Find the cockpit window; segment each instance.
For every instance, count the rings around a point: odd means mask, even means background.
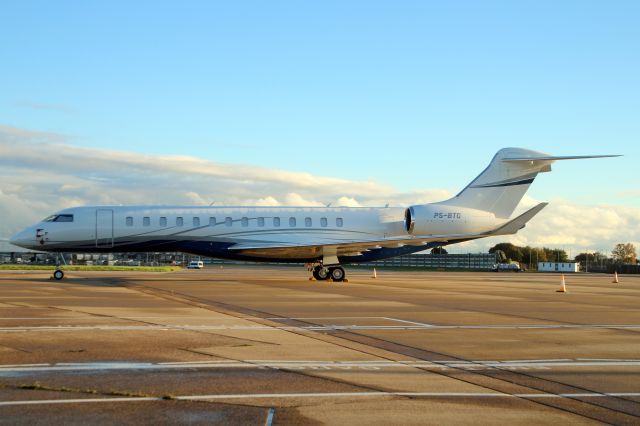
[[[44,219],[43,222],[73,222],[74,216],[71,214],[61,214],[59,215],[52,215]]]

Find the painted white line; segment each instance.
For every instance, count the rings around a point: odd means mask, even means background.
[[[216,364],[233,363],[238,361],[230,360],[214,360],[212,361],[195,361],[173,362],[166,362],[156,363],[159,365],[196,365],[196,366],[200,364]]]
[[[271,369],[294,370],[364,370],[369,371],[393,369],[406,369],[419,368],[425,370],[440,371],[450,369],[475,370],[500,369],[509,370],[547,370],[556,368],[619,367],[640,367],[640,359],[620,360],[570,360],[491,361],[486,360],[478,361],[431,361],[413,360],[403,361],[381,360],[343,361],[280,360],[222,360],[154,363],[146,362],[109,362],[65,363],[33,365],[29,364],[19,365],[0,365],[0,377],[18,374],[44,374],[54,372],[152,370],[237,369]]]
[[[322,320],[339,319],[386,319],[386,317],[374,316],[339,316],[337,317],[269,317],[264,319],[273,320],[307,320],[318,319]]]
[[[493,392],[484,393],[464,392],[337,392],[327,393],[320,392],[316,393],[280,393],[258,394],[225,394],[177,396],[172,399],[189,401],[202,400],[254,399],[285,399],[308,398],[350,398],[373,397],[408,397],[431,398],[525,398],[529,399],[548,398],[597,398],[620,397],[640,397],[640,392],[621,393],[617,392],[591,393],[570,393],[556,394],[540,393],[528,394],[522,393],[512,394]],[[34,400],[0,401],[0,406],[35,405],[43,404],[100,403],[154,401],[162,401],[162,397],[119,397],[117,398],[93,398]]]
[[[153,397],[120,397],[116,398],[98,398],[76,399],[63,399],[41,400],[4,401],[0,401],[0,406],[30,405],[49,404],[58,404],[81,403],[89,403],[112,402],[120,402],[143,401],[154,401],[161,400],[161,398]]]
[[[229,316],[225,317],[207,316],[191,316],[187,315],[177,316],[128,316],[124,317],[110,316],[105,316],[101,314],[88,315],[59,316],[57,317],[53,316],[31,317],[0,317],[0,320],[49,320],[53,319],[60,320],[65,320],[84,319],[88,318],[95,319],[138,319],[170,319],[174,318],[203,319],[213,319],[230,320]],[[255,319],[255,317],[234,317],[232,318]]]
[[[260,394],[240,394],[179,396],[175,399],[182,400],[203,400],[226,399],[259,398],[307,398],[330,397],[338,398],[343,397],[369,397],[392,396],[415,397],[459,397],[463,398],[476,397],[485,398],[489,397],[518,398],[578,398],[591,397],[595,398],[610,397],[631,397],[640,396],[640,392],[630,393],[574,393],[552,394],[545,393],[529,394],[519,393],[515,394],[511,394],[495,392],[484,393],[464,392],[342,392],[344,393],[335,392],[333,393],[282,393]]]
[[[384,319],[388,319],[387,320],[399,322],[406,323],[414,325],[416,325],[424,327],[435,327],[431,324],[429,324],[411,321],[405,320],[389,317],[384,317]]]
[[[44,363],[40,363],[38,364],[14,364],[0,365],[0,368],[19,367],[42,367],[52,365],[50,364]]]
[[[623,359],[616,358],[614,359],[609,358],[605,359],[587,358],[576,358],[576,360],[583,361],[614,361],[612,362],[619,361],[626,361]]]
[[[0,327],[0,333],[25,332],[53,332],[100,331],[215,331],[223,330],[236,331],[349,331],[405,331],[451,329],[640,329],[640,324],[613,325],[607,324],[561,325],[427,325],[410,325],[402,326],[380,325],[323,325],[301,326],[277,326],[255,325],[249,326],[231,325],[101,325],[90,325],[28,326]]]
[[[539,362],[545,363],[550,362],[554,362],[573,361],[572,359],[568,359],[564,358],[565,359],[531,359],[509,360],[503,360],[499,362],[517,363],[522,362],[530,363]],[[600,359],[592,359],[590,360],[599,361],[629,361],[631,360],[620,359],[616,360]],[[488,361],[473,361],[476,362],[482,363],[485,362],[498,362],[494,361],[486,360]],[[576,360],[584,360],[581,358],[576,358]]]

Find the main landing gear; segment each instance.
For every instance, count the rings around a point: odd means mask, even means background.
[[[346,278],[346,274],[343,268],[339,265],[326,267],[322,265],[315,265],[312,270],[312,274],[315,279],[319,281],[329,280],[336,282],[348,281]]]

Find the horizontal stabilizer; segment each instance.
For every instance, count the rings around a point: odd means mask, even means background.
[[[490,233],[491,236],[498,235],[508,235],[517,233],[521,229],[525,227],[526,223],[530,220],[544,208],[549,204],[544,202],[539,204],[508,222]]]
[[[502,161],[507,162],[535,161],[545,161],[568,160],[581,159],[598,158],[619,157],[623,155],[584,155],[582,156],[543,156],[521,157],[503,158]]]

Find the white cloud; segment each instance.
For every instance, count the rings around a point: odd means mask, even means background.
[[[315,207],[323,206],[323,203],[313,200],[306,199],[301,195],[297,193],[289,193],[285,195],[285,200],[284,204],[291,206],[317,206]]]
[[[60,104],[53,104],[37,102],[30,101],[26,100],[17,101],[13,104],[17,107],[33,109],[38,110],[49,110],[62,112],[66,113],[70,113],[75,112],[75,109],[69,106]]]
[[[258,206],[277,206],[282,205],[275,198],[271,196],[266,196],[268,197],[261,198],[257,200],[254,204]],[[245,204],[252,204],[250,203],[242,203]]]
[[[41,142],[54,143],[60,143],[68,140],[68,138],[64,135],[52,132],[44,132],[25,129],[8,126],[0,125],[0,140],[2,143],[15,144],[19,144],[24,142],[35,143]]]
[[[251,205],[271,206],[284,205],[321,206],[331,203],[335,206],[404,206],[447,199],[453,194],[443,189],[428,189],[410,192],[399,192],[391,186],[371,180],[359,181],[244,165],[219,163],[187,156],[157,156],[128,152],[104,150],[69,145],[64,135],[0,126],[0,238],[6,238],[24,227],[62,208],[80,205],[105,204],[150,204]],[[640,242],[640,208],[605,205],[585,206],[559,199],[555,200],[515,236],[479,240],[450,247],[455,252],[482,251],[499,242],[509,241],[521,245],[564,247],[576,253],[585,249],[610,251],[617,242]],[[532,207],[540,201],[525,195],[519,210]],[[425,174],[424,182],[430,181]]]
[[[351,197],[347,197],[343,196],[338,199],[336,203],[336,206],[352,207],[361,207],[361,205],[355,198]]]
[[[565,200],[554,200],[515,235],[503,237],[493,237],[461,244],[455,248],[456,252],[464,251],[485,251],[490,247],[500,242],[509,242],[522,246],[541,246],[563,248],[573,255],[586,251],[601,251],[609,254],[616,243],[625,242],[631,242],[640,248],[640,208],[605,205],[588,206],[573,204]],[[534,205],[539,202],[534,200]]]

